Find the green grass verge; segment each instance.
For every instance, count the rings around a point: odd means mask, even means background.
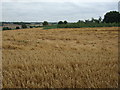
[[[57,25],[53,25],[49,26],[44,26],[43,29],[53,29],[57,28]]]

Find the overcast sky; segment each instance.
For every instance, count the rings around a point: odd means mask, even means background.
[[[104,14],[109,11],[118,10],[118,1],[120,0],[106,0],[108,1],[102,0],[5,0],[3,1],[2,2],[2,21],[45,21],[54,22],[62,20],[66,20],[70,22],[75,22],[79,20],[91,19],[92,17],[97,18],[99,18],[99,16],[102,16],[103,19]]]

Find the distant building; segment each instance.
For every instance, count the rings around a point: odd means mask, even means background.
[[[32,22],[27,26],[43,26],[42,22]]]
[[[8,24],[3,24],[2,28],[3,27],[7,27],[12,29],[16,29],[16,27],[22,28],[21,25],[11,24],[12,23]]]

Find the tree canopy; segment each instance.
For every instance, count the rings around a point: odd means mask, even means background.
[[[22,24],[22,28],[27,28],[27,25],[26,24]]]
[[[107,12],[104,16],[103,22],[108,23],[119,23],[120,21],[120,13],[116,11],[109,11],[111,12]]]
[[[42,24],[44,25],[42,26],[47,26],[48,24],[47,20],[46,22],[45,20]]]
[[[64,22],[63,21],[59,21],[58,24],[64,24]]]
[[[69,22],[65,21],[64,20],[64,24],[67,24]]]

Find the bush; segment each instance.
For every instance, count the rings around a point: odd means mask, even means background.
[[[48,26],[42,28],[44,29],[53,29],[57,28],[57,25],[52,25]]]
[[[27,28],[27,25],[26,24],[22,24],[22,28]]]
[[[3,30],[11,30],[11,28],[7,27],[3,27]]]
[[[20,27],[16,27],[16,29],[20,29]]]
[[[30,28],[33,28],[33,26],[30,26]]]
[[[97,23],[91,23],[93,22],[89,23],[91,22],[87,23],[75,23],[63,24],[59,24],[58,23],[57,28],[75,28],[88,27],[111,27],[115,26],[116,27],[120,26],[120,22],[119,24],[117,23],[99,23],[95,22]]]
[[[47,26],[48,24],[47,20],[46,22],[45,20],[42,24],[44,25],[42,26]]]

